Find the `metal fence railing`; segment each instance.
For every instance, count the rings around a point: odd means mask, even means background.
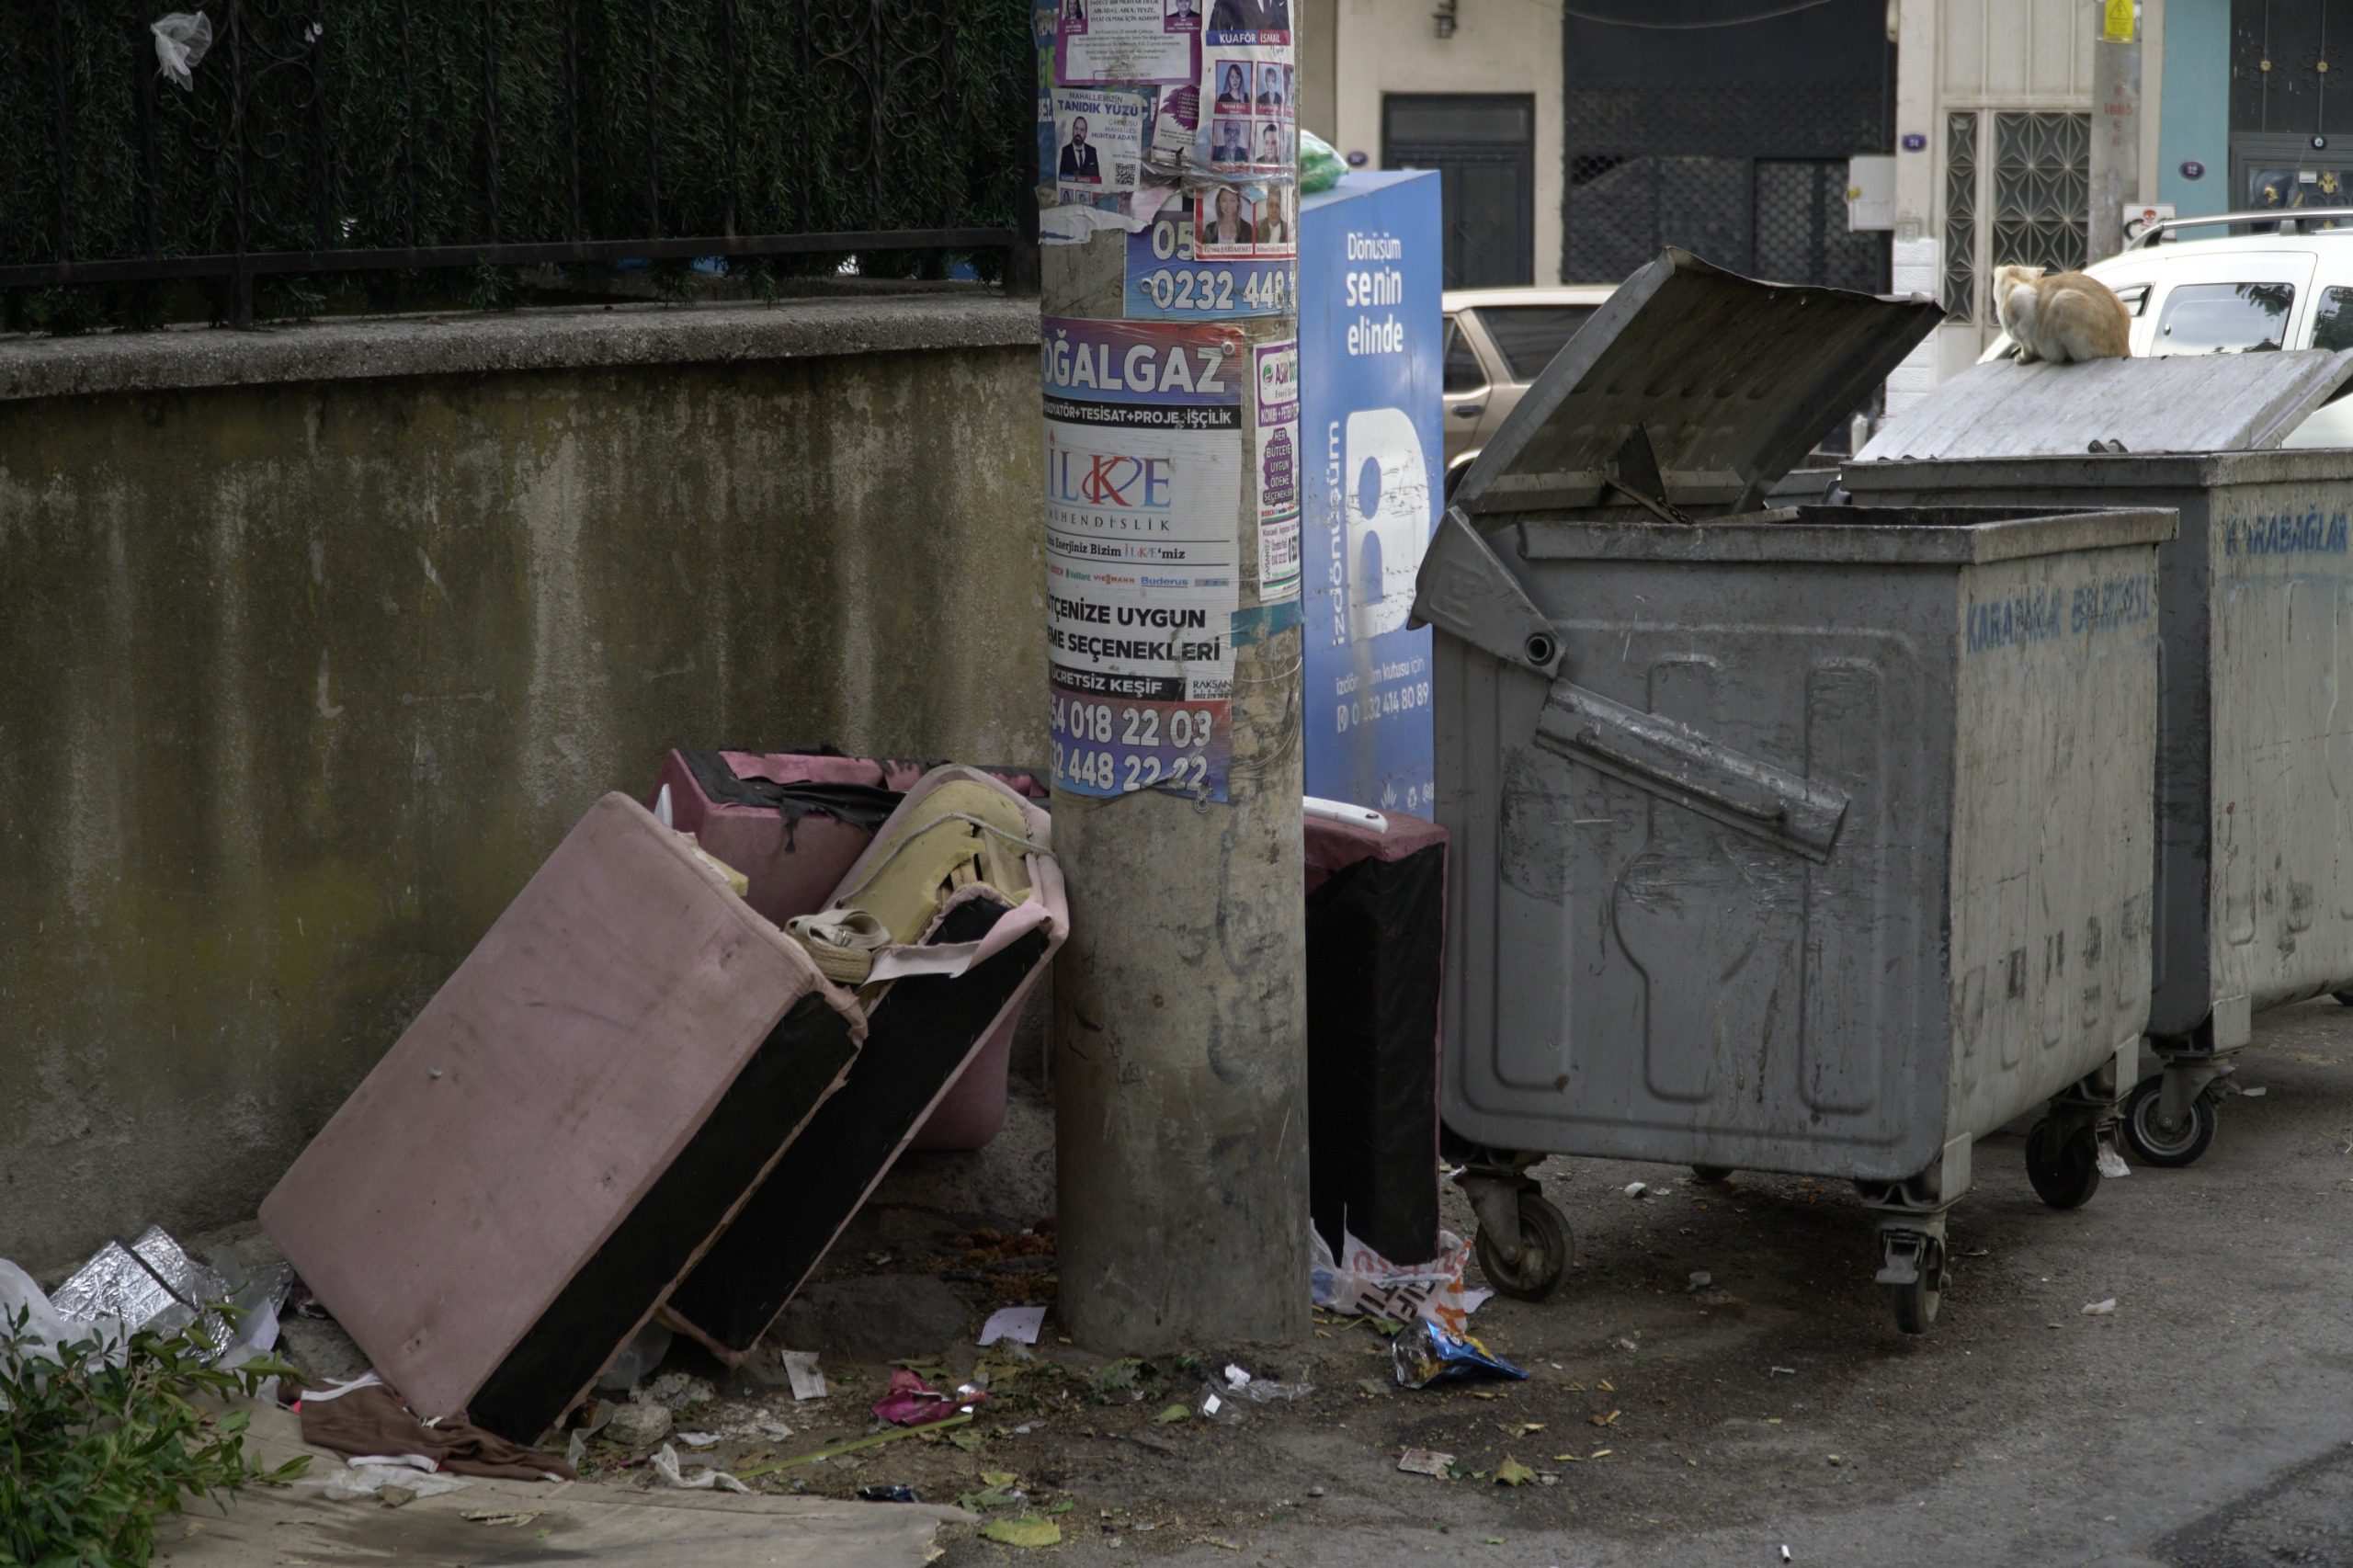
[[[496,267],[732,257],[779,272],[830,271],[853,254],[865,272],[936,275],[960,256],[994,278],[1022,243],[1017,220],[1031,176],[1034,64],[1027,0],[210,0],[166,33],[211,35],[179,82],[163,73],[155,26],[164,0],[25,0],[0,45],[0,291],[210,280],[233,323],[255,319],[256,282],[473,266]]]

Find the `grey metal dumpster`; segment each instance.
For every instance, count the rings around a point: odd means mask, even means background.
[[[1442,1108],[1480,1222],[1479,1256],[1498,1290],[1539,1299],[1557,1286],[1572,1249],[1566,1222],[1525,1174],[1543,1155],[1577,1153],[1851,1179],[1879,1216],[1881,1271],[1903,1328],[1925,1329],[1945,1282],[1945,1211],[1969,1187],[1972,1141],[2047,1101],[2028,1160],[2045,1199],[2069,1208],[2091,1195],[2120,1079],[2146,1017],[2153,814],[2136,771],[2155,747],[2154,547],[2175,528],[2172,513],[1807,506],[1740,514],[1936,322],[1933,304],[1752,283],[1672,251],[1631,279],[1559,356],[1460,487],[1422,570],[1415,616],[1437,625],[1438,817],[1453,833]]]
[[[1995,362],[1974,368],[1890,426],[1845,470],[1844,483],[1859,503],[1912,505],[2030,503],[2081,507],[2159,506],[2179,509],[2180,535],[2160,551],[2162,664],[2156,807],[2159,829],[2150,1040],[2164,1069],[2133,1090],[2124,1117],[2128,1139],[2148,1163],[2187,1165],[2208,1148],[2255,1010],[2353,986],[2353,578],[2348,578],[2347,518],[2353,508],[2353,450],[2267,451],[2353,374],[2353,353],[2291,352],[2125,360],[2066,367]]]

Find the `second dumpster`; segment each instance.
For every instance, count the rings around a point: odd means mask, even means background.
[[[2147,1010],[2153,812],[2134,769],[2155,750],[2155,546],[2175,528],[2171,512],[1750,506],[1937,322],[1934,303],[1752,282],[1672,250],[1631,278],[1555,359],[1460,488],[1422,572],[1415,615],[1437,625],[1438,818],[1452,833],[1442,1108],[1479,1221],[1482,1266],[1498,1290],[1535,1299],[1557,1287],[1572,1252],[1566,1221],[1527,1174],[1546,1154],[1575,1154],[1802,1174],[1853,1181],[1878,1218],[1880,1272],[1901,1328],[1925,1330],[1946,1284],[1945,1211],[1969,1187],[1974,1140],[2046,1105],[2027,1153],[2037,1190],[2059,1208],[2088,1199]]]
[[[2181,530],[2159,553],[2163,652],[2155,799],[2158,828],[2150,1041],[2164,1069],[2131,1091],[2124,1125],[2134,1150],[2151,1165],[2185,1166],[2208,1148],[2256,1009],[2353,987],[2353,577],[2348,577],[2348,513],[2353,513],[2353,450],[2269,450],[2353,374],[2353,350],[2120,359],[2069,366],[1989,361],[1945,385],[1881,433],[1842,476],[1859,503],[1915,505],[2033,503],[2084,507],[2157,506],[2179,509]]]

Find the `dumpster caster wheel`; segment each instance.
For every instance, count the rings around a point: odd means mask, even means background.
[[[1926,1334],[1938,1315],[1944,1289],[1949,1283],[1943,1243],[1933,1238],[1920,1237],[1915,1251],[1907,1246],[1892,1250],[1880,1278],[1888,1290],[1897,1326],[1902,1333],[1914,1335]],[[1891,1279],[1890,1276],[1908,1274],[1909,1278]]]
[[[1475,1246],[1477,1259],[1490,1284],[1501,1294],[1518,1300],[1540,1301],[1549,1299],[1562,1284],[1571,1259],[1574,1240],[1566,1217],[1551,1202],[1532,1190],[1520,1193],[1518,1205],[1520,1229],[1518,1257],[1509,1264],[1502,1259],[1486,1227],[1478,1231]]]
[[[1690,1167],[1695,1178],[1701,1183],[1713,1185],[1724,1183],[1734,1174],[1733,1168],[1716,1165],[1694,1165]]]
[[[2098,1134],[2090,1125],[2063,1133],[2049,1119],[2038,1122],[2029,1135],[2026,1153],[2028,1173],[2034,1190],[2046,1204],[2062,1211],[2081,1207],[2097,1192],[2100,1183]]]
[[[2161,1123],[2162,1075],[2142,1081],[2126,1101],[2125,1128],[2129,1142],[2146,1164],[2161,1167],[2182,1167],[2196,1162],[2210,1146],[2217,1129],[2217,1113],[2211,1099],[2202,1092],[2192,1100],[2186,1122],[2169,1130]]]

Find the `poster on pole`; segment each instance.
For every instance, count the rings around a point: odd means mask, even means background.
[[[1053,767],[1058,789],[1104,797],[1159,787],[1223,801],[1231,756],[1232,619],[1239,602],[1245,380],[1253,372],[1239,331],[1226,326],[1052,318],[1044,323],[1047,540]]]
[[[1113,90],[1059,89],[1052,96],[1056,143],[1054,166],[1057,199],[1066,200],[1131,193],[1138,188],[1144,148],[1145,126],[1152,101],[1148,96]]]
[[[1123,312],[1128,320],[1217,320],[1286,313],[1295,296],[1296,261],[1290,245],[1280,255],[1260,257],[1255,248],[1256,238],[1237,255],[1197,256],[1195,244],[1197,202],[1184,199],[1167,204],[1154,219],[1129,236]],[[1287,205],[1291,192],[1285,187],[1279,200]]]
[[[1055,79],[1063,85],[1154,84],[1188,85],[1197,80],[1201,20],[1197,6],[1186,0],[1060,0],[1055,45]]]
[[[1204,50],[1202,81],[1204,131],[1199,156],[1217,173],[1240,176],[1254,172],[1276,176],[1287,173],[1296,155],[1296,121],[1294,108],[1295,72],[1288,47],[1211,48]]]
[[[1219,44],[1287,46],[1291,43],[1291,0],[1211,0],[1205,24],[1205,37],[1209,41]]]
[[[1296,599],[1301,592],[1302,481],[1300,457],[1299,348],[1296,339],[1287,339],[1253,347],[1256,421],[1257,439],[1253,488],[1256,499],[1259,602],[1273,603]]]
[[[1152,134],[1150,153],[1156,162],[1172,165],[1181,163],[1196,143],[1198,134],[1199,91],[1197,84],[1160,87]]]

